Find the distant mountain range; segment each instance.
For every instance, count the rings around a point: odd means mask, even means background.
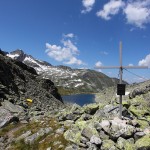
[[[73,69],[69,67],[65,66],[54,66],[47,62],[36,59],[30,55],[26,54],[21,50],[16,50],[6,55],[10,57],[12,57],[11,58],[22,62],[29,66],[34,68],[37,72],[38,74],[44,78],[47,78],[53,81],[57,87],[60,91],[60,93],[66,94],[73,93],[94,93],[98,92],[103,89],[116,85],[119,81],[115,78],[111,78],[100,72],[94,71],[96,70],[84,69]]]

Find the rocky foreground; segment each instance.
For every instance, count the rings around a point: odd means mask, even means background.
[[[14,120],[11,124],[9,124],[5,127],[1,128],[0,133],[0,141],[1,149],[11,149],[17,150],[21,149],[54,150],[58,149],[63,150],[150,150],[150,85],[147,85],[141,89],[135,89],[131,92],[126,100],[123,100],[123,116],[121,121],[117,116],[119,116],[119,109],[117,99],[112,105],[110,101],[103,100],[103,102],[86,105],[82,107],[76,104],[72,106],[67,106],[63,109],[59,110],[59,112],[52,113],[50,110],[42,114],[34,114],[30,117],[29,122],[21,121],[18,122]],[[12,103],[10,109],[13,105]]]

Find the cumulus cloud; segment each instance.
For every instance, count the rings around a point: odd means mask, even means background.
[[[135,27],[143,28],[146,23],[150,22],[150,2],[149,0],[143,1],[139,0],[137,1],[131,2],[127,4],[126,8],[124,10],[125,16],[126,14],[127,23],[130,24],[137,26]]]
[[[125,3],[121,0],[111,0],[111,1],[105,4],[103,8],[103,10],[98,11],[96,14],[97,16],[102,18],[106,20],[110,20],[111,18],[111,16],[118,14],[120,9],[124,7],[125,5]]]
[[[134,65],[130,63],[129,66],[132,66],[130,67],[134,66]]]
[[[83,62],[80,60],[74,57],[71,57],[69,61],[67,62],[63,62],[66,64],[72,65],[73,64],[83,65]]]
[[[97,68],[102,66],[103,65],[102,62],[99,61],[95,63],[95,67],[97,67]]]
[[[139,28],[144,28],[147,23],[150,23],[150,0],[130,0],[126,1],[120,0],[111,0],[103,6],[103,9],[97,12],[96,15],[101,18],[106,20],[110,20],[113,16],[118,14],[121,9],[123,11],[123,15],[126,17],[126,21],[127,23]],[[130,30],[133,31],[133,28]]]
[[[82,0],[82,3],[85,8],[85,9],[80,12],[82,13],[87,13],[91,11],[95,3],[95,0]]]
[[[74,35],[72,34],[68,34],[66,35],[67,39],[64,39],[64,37],[61,41],[63,46],[53,45],[52,45],[48,43],[46,43],[46,48],[47,48],[45,52],[46,52],[48,56],[56,60],[57,61],[63,62],[63,63],[71,65],[84,65],[83,61],[79,59],[76,58],[77,55],[79,55],[79,51],[77,47],[70,39],[71,37],[72,39]]]
[[[102,72],[102,70],[101,69],[97,69],[102,66],[103,66],[102,62],[99,61],[95,63],[95,69],[96,67],[97,71]]]
[[[148,66],[150,69],[150,54],[148,54],[145,58],[139,61],[138,65],[141,66]]]

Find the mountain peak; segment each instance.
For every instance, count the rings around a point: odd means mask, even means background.
[[[29,66],[34,68],[38,73],[42,72],[48,67],[52,66],[51,64],[45,61],[41,61],[37,59],[36,59],[30,55],[29,55],[25,53],[24,52],[24,51],[20,49],[16,49],[18,50],[13,51],[6,55],[9,57],[11,57],[11,58],[22,62]]]
[[[25,53],[24,52],[22,49],[17,49],[14,51],[10,52],[10,54],[17,54],[21,55]]]
[[[13,51],[6,55],[12,58],[13,59],[23,62],[23,61],[27,55],[25,54],[23,50],[19,49],[18,49],[14,51]]]

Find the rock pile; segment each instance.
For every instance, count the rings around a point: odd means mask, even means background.
[[[150,114],[143,115],[139,113],[139,116],[143,117],[143,120],[138,118],[129,108],[132,107],[132,104],[129,104],[128,109],[124,107],[123,115],[124,115],[122,120],[121,120],[115,116],[119,116],[118,106],[107,105],[105,106],[102,104],[92,104],[82,107],[75,105],[68,111],[65,110],[59,113],[58,119],[64,127],[69,129],[65,131],[64,135],[65,139],[73,143],[73,144],[67,147],[66,150],[72,150],[76,149],[87,150],[124,150],[122,149],[129,150],[150,150],[150,120],[145,119],[150,117]]]

